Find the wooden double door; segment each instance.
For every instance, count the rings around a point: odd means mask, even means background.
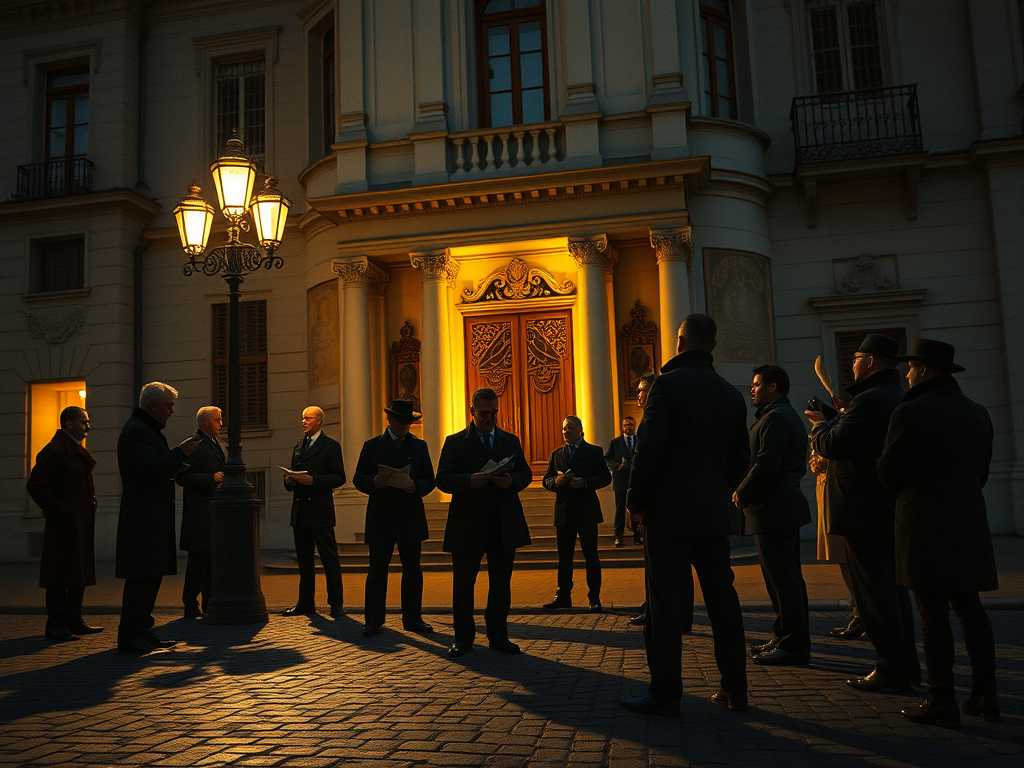
[[[467,395],[483,387],[493,388],[500,396],[498,428],[514,433],[521,439],[526,457],[537,479],[544,473],[551,450],[562,445],[561,423],[565,416],[574,413],[574,392],[571,313],[566,309],[465,317],[467,365]]]

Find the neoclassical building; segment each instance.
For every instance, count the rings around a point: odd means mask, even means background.
[[[241,343],[243,456],[263,502],[263,547],[289,548],[288,504],[277,467],[288,462],[307,403],[325,408],[328,432],[341,439],[350,474],[363,441],[383,429],[383,408],[391,397],[410,397],[425,414],[419,429],[436,460],[444,436],[467,424],[469,393],[483,385],[501,392],[501,424],[519,435],[539,477],[566,413],[580,414],[589,441],[607,445],[623,415],[636,415],[635,381],[673,356],[677,326],[690,311],[707,312],[719,321],[718,369],[745,392],[753,365],[774,361],[790,371],[794,402],[825,394],[812,365],[820,354],[839,387],[849,385],[851,353],[867,332],[893,333],[906,346],[922,335],[955,343],[965,393],[990,408],[997,434],[987,494],[993,532],[1024,534],[1024,67],[1021,3],[1011,0],[273,0],[62,3],[0,0],[0,138],[6,169],[0,178],[0,438],[0,560],[30,560],[38,550],[43,522],[23,487],[36,453],[53,433],[61,406],[85,403],[93,423],[87,446],[97,456],[98,555],[111,558],[120,488],[114,446],[143,381],[163,380],[181,395],[166,432],[173,443],[193,432],[196,409],[226,400],[227,290],[220,278],[187,275],[172,211],[193,182],[215,203],[209,168],[235,130],[252,158],[293,202],[279,269],[254,272],[242,284]],[[365,498],[347,486],[336,493],[339,541],[360,539]],[[225,242],[219,213],[211,245]]]

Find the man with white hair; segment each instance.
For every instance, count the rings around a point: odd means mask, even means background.
[[[177,554],[175,543],[175,475],[185,467],[185,460],[198,446],[197,438],[191,436],[171,450],[162,432],[173,412],[177,390],[162,382],[150,382],[141,389],[139,404],[123,428],[118,441],[117,452],[122,491],[117,531],[115,576],[125,580],[117,642],[118,648],[123,652],[143,654],[175,645],[175,641],[161,640],[153,633],[154,620],[152,614],[163,576],[176,574]]]
[[[300,580],[298,603],[282,613],[286,616],[310,615],[316,613],[314,545],[324,568],[331,618],[338,618],[344,614],[342,580],[334,529],[336,522],[332,491],[346,482],[341,445],[322,431],[324,411],[316,406],[309,406],[302,412],[303,438],[294,448],[290,468],[284,477],[285,488],[293,494],[291,517]]]
[[[215,406],[203,406],[196,414],[198,428],[194,436],[198,446],[189,459],[188,468],[176,476],[176,481],[183,489],[183,510],[179,545],[181,550],[189,552],[182,594],[185,619],[201,618],[209,600],[211,575],[210,544],[210,524],[208,505],[224,478],[225,453],[216,439],[224,424],[221,409]],[[202,608],[198,601],[202,595]]]

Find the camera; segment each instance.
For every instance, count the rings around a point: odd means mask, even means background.
[[[817,397],[813,397],[807,401],[806,408],[810,411],[817,411],[822,413],[826,420],[831,420],[838,415],[838,411],[831,406],[826,404]]]

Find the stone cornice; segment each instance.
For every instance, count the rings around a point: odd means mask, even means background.
[[[119,213],[132,216],[141,221],[147,222],[161,212],[162,206],[155,201],[129,189],[114,189],[100,192],[57,198],[0,203],[0,221],[17,217],[18,220],[63,218],[87,214]]]
[[[435,214],[486,208],[652,191],[685,190],[690,195],[706,186],[710,178],[710,157],[696,157],[683,159],[574,170],[523,176],[495,177],[481,180],[307,199],[307,203],[327,219],[337,224]]]
[[[821,312],[834,312],[854,309],[859,310],[867,309],[911,307],[921,304],[926,296],[927,288],[917,290],[902,290],[880,291],[869,293],[846,293],[820,297],[815,297],[808,299],[809,304],[815,309]]]

